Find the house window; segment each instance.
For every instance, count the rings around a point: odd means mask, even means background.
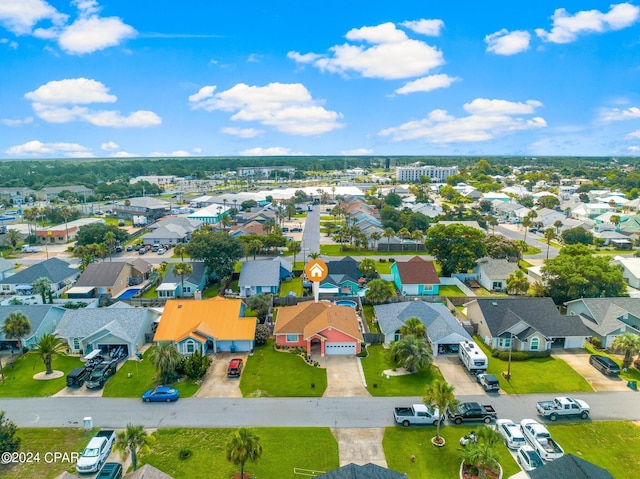
[[[298,342],[298,335],[294,334],[287,334],[286,337],[286,342]]]
[[[189,286],[185,286],[184,291],[185,293],[189,293],[191,292],[191,288]]]
[[[2,290],[3,292],[10,291],[11,289],[9,284],[3,284],[2,286]]]
[[[191,341],[185,343],[186,349],[186,353],[189,354],[193,354],[195,351],[195,344]]]
[[[423,285],[423,291],[428,292],[432,291],[434,290],[434,286],[430,284],[427,284]]]
[[[503,287],[502,282],[500,281],[494,281],[492,287],[493,290],[501,290]]]
[[[78,338],[73,338],[73,349],[75,350],[79,350],[80,348],[80,343]]]
[[[510,348],[511,343],[511,339],[510,338],[506,339],[500,338],[498,341],[498,347],[505,348]]]
[[[533,351],[538,351],[539,347],[539,338],[535,337],[531,339],[530,350]]]

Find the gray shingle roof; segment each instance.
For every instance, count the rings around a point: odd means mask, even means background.
[[[374,464],[369,463],[365,465],[357,465],[352,463],[328,472],[315,477],[318,479],[406,479],[406,475]]]
[[[192,272],[189,276],[185,276],[184,281],[192,284],[199,285],[205,273],[206,268],[205,267],[204,262],[191,262],[187,263],[192,266]],[[180,275],[175,274],[172,264],[168,267],[162,283],[181,283],[182,280]]]
[[[51,311],[54,308],[61,312],[64,311],[61,307],[53,305],[9,305],[5,306],[0,306],[0,327],[4,326],[7,317],[11,312],[20,311],[26,315],[31,325],[31,333],[24,339],[27,339],[35,335],[43,321]],[[6,338],[0,330],[0,340],[5,340]]]
[[[546,463],[541,467],[529,472],[530,479],[615,479],[607,470],[593,464],[571,454],[566,454],[560,458]]]
[[[57,258],[51,258],[42,262],[33,265],[28,268],[0,281],[0,284],[31,284],[35,280],[41,277],[48,277],[54,284],[74,277],[79,273],[78,269],[71,268],[68,263]]]
[[[113,286],[116,280],[121,273],[123,269],[129,267],[126,262],[102,262],[98,263],[92,263],[88,265],[76,282],[75,286],[82,287],[88,286],[109,287]]]
[[[245,262],[243,264],[238,283],[239,288],[242,288],[254,286],[278,286],[280,281],[280,264],[271,260],[259,260],[257,261]]]
[[[157,314],[146,308],[86,308],[78,310],[70,310],[65,312],[56,330],[57,335],[66,338],[85,338],[103,329],[107,329],[113,332],[118,337],[131,342],[135,341],[141,328],[145,323],[150,314]]]
[[[486,257],[477,260],[477,269],[481,268],[490,279],[497,280],[506,280],[508,276],[518,269],[518,264],[514,262],[511,262],[506,259],[497,259]]]
[[[640,298],[618,297],[613,298],[583,298],[566,303],[567,304],[581,301],[589,311],[590,315],[580,315],[587,327],[601,335],[605,336],[627,325],[618,319],[628,313],[640,318]]]

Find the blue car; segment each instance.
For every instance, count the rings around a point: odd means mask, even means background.
[[[146,402],[168,402],[177,401],[179,398],[179,391],[173,388],[164,386],[159,386],[145,392],[142,397],[142,400]]]

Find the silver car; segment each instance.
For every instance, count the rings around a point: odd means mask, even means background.
[[[500,419],[496,421],[496,430],[502,435],[505,445],[510,449],[519,449],[527,444],[524,436],[519,426],[509,419]]]
[[[531,471],[543,465],[542,459],[538,453],[529,445],[526,445],[520,448],[519,448],[516,454],[516,458],[519,465],[526,471]]]

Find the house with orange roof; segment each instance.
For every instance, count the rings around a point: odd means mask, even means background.
[[[304,348],[308,354],[333,355],[359,354],[363,338],[359,321],[354,308],[347,306],[338,306],[331,302],[325,301],[316,302],[310,301],[291,306],[279,308],[274,333],[276,340],[276,344],[282,347],[297,347]]]
[[[244,317],[245,305],[240,299],[228,299],[221,297],[217,297],[207,300],[194,300],[186,299],[168,300],[165,305],[163,313],[154,336],[154,341],[158,343],[172,343],[183,356],[190,356],[197,350],[203,353],[252,351],[254,347],[255,330],[258,320],[254,317]]]
[[[391,268],[395,284],[399,291],[404,295],[438,295],[440,282],[438,274],[432,261],[426,261],[419,256],[415,256],[408,261],[404,262],[395,261]]]

